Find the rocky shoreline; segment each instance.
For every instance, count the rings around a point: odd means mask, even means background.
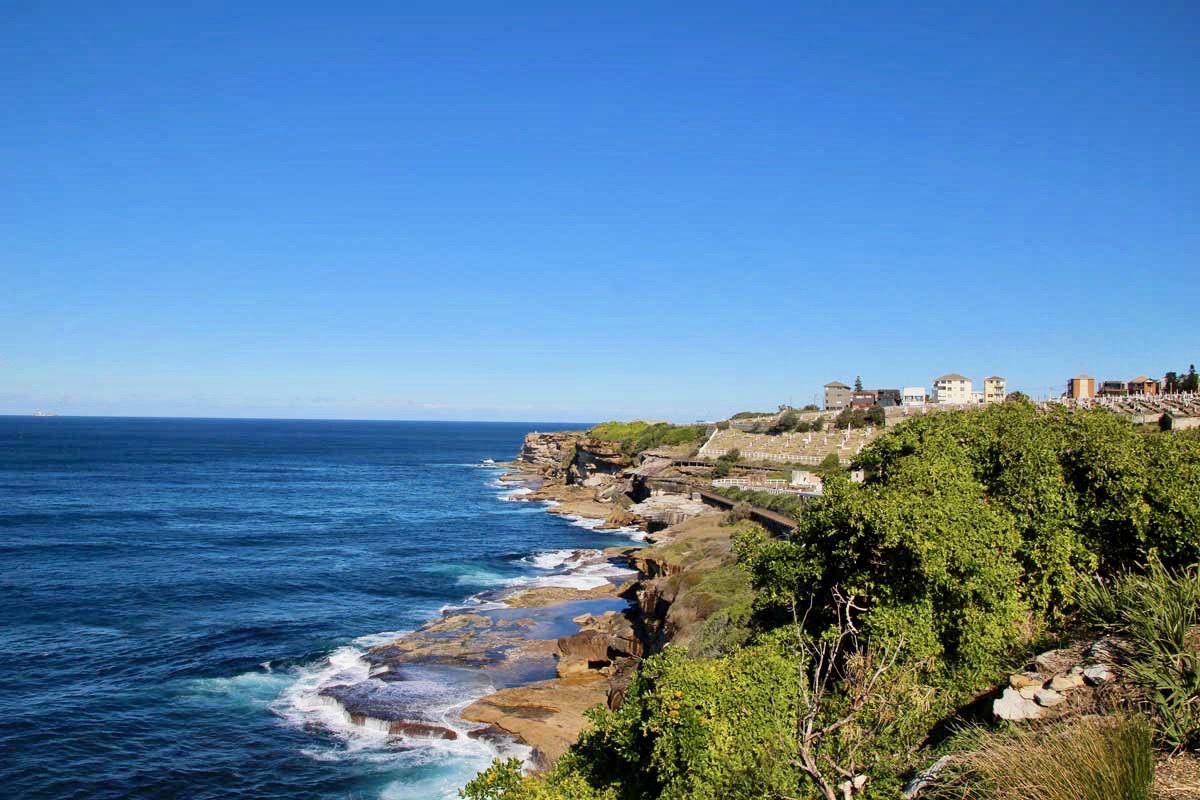
[[[452,609],[412,633],[373,647],[362,657],[371,666],[367,681],[326,686],[319,691],[324,702],[337,704],[352,723],[411,738],[457,739],[461,735],[486,739],[504,747],[518,741],[531,749],[527,761],[534,768],[547,768],[573,744],[588,722],[584,712],[601,704],[615,709],[640,660],[670,639],[666,617],[670,602],[658,584],[679,568],[646,555],[645,545],[673,539],[670,528],[650,538],[648,521],[636,516],[626,473],[632,462],[608,446],[581,447],[583,434],[574,433],[528,434],[519,457],[511,463],[485,465],[506,470],[498,479],[514,488],[507,500],[545,503],[546,510],[598,531],[622,531],[634,540],[630,547],[572,551],[562,559],[571,576],[588,578],[556,585],[516,586],[475,596],[476,605]],[[459,706],[453,725],[443,713],[432,713],[415,701],[417,684],[445,671],[466,672],[489,691],[471,701],[469,694]],[[708,513],[710,529],[718,513]]]

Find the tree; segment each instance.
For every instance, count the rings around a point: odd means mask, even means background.
[[[828,478],[830,475],[841,472],[841,461],[836,453],[827,454],[817,467],[815,471],[823,478]]]
[[[1178,391],[1180,382],[1178,374],[1174,371],[1170,371],[1165,374],[1163,382],[1163,391],[1167,393],[1172,393]]]
[[[794,410],[789,408],[781,414],[773,425],[768,429],[768,433],[773,434],[779,434],[793,430],[797,427],[800,421],[798,413]]]
[[[1005,403],[1026,403],[1030,402],[1029,396],[1020,391],[1014,391],[1005,396]]]
[[[850,725],[862,725],[870,715],[862,713],[871,706],[883,704],[887,698],[880,689],[885,677],[894,667],[903,644],[901,639],[881,653],[875,653],[861,642],[855,617],[867,609],[854,603],[856,599],[836,586],[832,589],[836,622],[828,634],[818,637],[806,636],[806,621],[794,616],[794,622],[806,669],[802,670],[797,685],[798,698],[796,732],[798,763],[825,800],[837,800],[850,796],[863,788],[869,778],[863,770],[866,754],[861,751],[861,743],[870,742],[877,730],[864,730],[856,736],[858,747],[831,747],[836,732]]]
[[[1189,368],[1188,374],[1181,382],[1181,390],[1193,392],[1200,389],[1200,376],[1197,375],[1196,369],[1193,363]]]
[[[860,376],[856,376],[854,384],[854,389],[857,393],[863,391],[863,384]]]
[[[865,416],[867,421],[876,426],[884,426],[886,422],[886,414],[882,406],[875,405],[867,409]]]

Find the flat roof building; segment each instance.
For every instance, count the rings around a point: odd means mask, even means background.
[[[1159,386],[1158,382],[1145,376],[1139,376],[1128,382],[1128,394],[1133,395],[1154,395],[1158,394]]]
[[[837,381],[833,381],[824,385],[824,409],[831,411],[839,411],[849,406],[851,402],[851,397],[852,391],[850,387]]]
[[[1085,374],[1081,374],[1068,380],[1067,384],[1066,397],[1074,400],[1095,398],[1096,394],[1096,390],[1095,379],[1091,376]]]

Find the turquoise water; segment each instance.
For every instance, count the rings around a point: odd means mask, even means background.
[[[545,513],[539,504],[511,502],[512,489],[496,484],[497,471],[478,467],[481,459],[510,459],[527,431],[581,426],[561,424],[270,421],[0,417],[0,648],[7,666],[0,723],[0,784],[6,797],[69,798],[453,798],[458,788],[497,753],[496,745],[464,736],[453,742],[406,740],[351,726],[316,690],[335,676],[366,676],[360,655],[368,645],[407,631],[480,593],[522,581],[578,581],[561,551],[629,542]],[[490,688],[477,674],[440,672],[421,682],[412,701],[453,718],[453,709]]]

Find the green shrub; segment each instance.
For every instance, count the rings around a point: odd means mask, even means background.
[[[800,524],[790,540],[743,552],[759,591],[758,612],[767,619],[772,605],[782,611],[839,585],[866,599],[865,627],[876,637],[904,641],[907,661],[936,663],[947,673],[983,678],[1051,624],[1063,621],[1074,607],[1076,587],[1094,574],[1108,575],[1157,555],[1169,564],[1189,563],[1200,556],[1200,450],[1194,442],[1159,434],[1145,435],[1124,419],[1106,411],[1042,412],[1030,404],[1012,402],[977,411],[945,412],[911,420],[880,437],[856,459],[869,476],[865,484],[855,486],[839,473],[828,474],[824,496],[790,511]],[[772,507],[772,501],[751,494],[729,492],[729,496]],[[814,632],[828,620],[809,619]]]
[[[668,423],[647,423],[643,421],[621,422],[613,421],[600,424],[589,430],[588,434],[594,438],[617,445],[621,451],[627,455],[634,455],[645,450],[661,447],[695,443],[703,438],[707,429],[705,425],[675,425]]]
[[[521,763],[517,759],[497,760],[489,768],[475,777],[459,794],[466,800],[618,800],[614,790],[597,791],[578,774],[567,768],[555,768],[547,775],[522,776]],[[564,758],[561,763],[568,764]]]
[[[792,762],[795,751],[793,714],[797,690],[795,661],[785,653],[770,647],[745,648],[723,659],[690,659],[679,649],[671,647],[644,662],[627,691],[623,705],[615,712],[600,710],[593,715],[595,728],[584,733],[574,750],[573,764],[593,786],[621,787],[620,797],[671,800],[737,800],[785,794],[796,797],[802,784]]]

